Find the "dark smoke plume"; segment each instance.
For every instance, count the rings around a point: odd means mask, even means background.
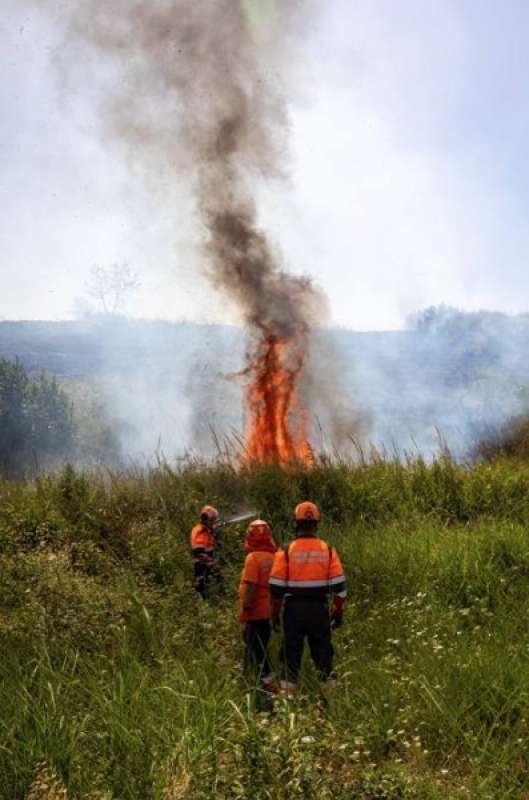
[[[258,225],[254,191],[257,180],[283,179],[287,172],[288,117],[281,77],[287,73],[287,47],[305,15],[307,3],[267,0],[76,0],[67,11],[70,35],[88,44],[119,71],[109,97],[104,100],[101,114],[105,135],[124,145],[131,160],[154,175],[171,173],[176,183],[183,172],[188,173],[205,236],[206,271],[213,286],[234,302],[253,335],[254,349],[248,356],[248,372],[252,371],[264,340],[287,339],[294,342],[293,359],[303,365],[313,325],[326,321],[328,300],[307,278],[285,273],[277,254]],[[263,33],[255,17],[268,9],[268,19]],[[39,5],[50,6],[48,0],[33,0]]]
[[[189,171],[202,223],[208,231],[207,270],[212,284],[235,302],[249,327],[281,336],[295,334],[309,326],[320,295],[307,278],[298,278],[283,271],[258,225],[252,186],[256,178],[280,178],[284,175],[288,122],[287,109],[279,86],[280,44],[295,23],[294,3],[289,3],[289,11],[276,10],[268,42],[258,48],[247,4],[233,0],[137,0],[78,0],[70,13],[70,31],[113,59],[120,73],[113,95],[103,102],[102,117],[106,133],[126,145],[133,162],[143,162],[148,155],[151,167],[175,172],[175,181],[185,168]]]

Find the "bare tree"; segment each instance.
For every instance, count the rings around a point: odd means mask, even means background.
[[[107,266],[95,265],[91,268],[89,277],[86,286],[88,296],[96,303],[98,312],[107,315],[115,315],[122,313],[127,299],[141,285],[138,276],[127,264],[119,264],[115,263]]]

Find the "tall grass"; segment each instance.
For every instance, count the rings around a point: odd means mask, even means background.
[[[529,468],[503,460],[469,469],[445,458],[433,464],[380,462],[354,467],[321,463],[311,470],[269,467],[236,472],[228,466],[174,470],[163,464],[148,472],[80,474],[70,468],[34,483],[0,483],[0,797],[12,800],[226,798],[349,798],[391,800],[398,798],[529,798],[529,544]],[[307,496],[322,505],[322,534],[339,547],[348,577],[350,599],[345,625],[335,636],[339,681],[323,692],[308,661],[304,665],[299,698],[269,707],[241,670],[241,641],[237,622],[236,587],[242,561],[242,528],[225,529],[221,552],[227,594],[205,604],[192,595],[187,535],[201,505],[208,500],[228,513],[252,504],[270,521],[279,540],[290,538],[292,505]],[[279,641],[273,641],[273,658],[278,661]]]

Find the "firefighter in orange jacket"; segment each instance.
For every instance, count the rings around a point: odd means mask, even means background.
[[[251,522],[248,527],[245,538],[245,549],[247,553],[241,577],[239,590],[240,600],[240,621],[243,628],[243,636],[245,644],[245,671],[257,670],[264,690],[268,692],[272,691],[273,681],[272,671],[268,657],[267,648],[271,633],[271,604],[269,588],[269,579],[275,553],[277,549],[269,524],[265,521],[259,519]]]
[[[208,585],[212,574],[219,580],[220,576],[214,562],[214,553],[218,530],[217,524],[219,519],[219,513],[213,506],[207,505],[200,510],[200,522],[191,530],[190,543],[192,552],[194,572],[194,588],[202,598],[206,598]]]
[[[333,656],[331,628],[341,625],[346,595],[346,584],[342,566],[337,551],[316,535],[320,514],[318,507],[310,502],[302,502],[295,508],[296,538],[287,548],[278,550],[275,555],[269,582],[272,601],[272,618],[274,630],[279,630],[281,608],[284,600],[283,621],[285,680],[281,680],[281,690],[288,694],[295,692],[301,661],[305,638],[307,638],[311,655],[321,680],[328,683],[332,678]],[[328,594],[332,593],[332,610],[329,614]]]

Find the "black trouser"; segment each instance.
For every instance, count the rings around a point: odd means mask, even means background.
[[[269,676],[272,671],[268,655],[267,649],[271,633],[271,626],[268,619],[260,619],[247,622],[243,632],[243,638],[246,646],[245,650],[244,663],[245,672],[248,673],[257,670],[258,677]]]
[[[206,598],[208,594],[208,585],[212,579],[216,582],[217,591],[222,592],[223,586],[222,576],[215,562],[203,563],[199,561],[194,561],[194,589],[204,598]]]
[[[284,636],[283,651],[287,680],[296,684],[300,668],[305,638],[307,638],[310,652],[319,676],[323,680],[329,679],[332,673],[333,657],[334,653],[332,644],[329,612],[326,598],[308,599],[307,598],[286,598],[283,617],[283,630]]]

